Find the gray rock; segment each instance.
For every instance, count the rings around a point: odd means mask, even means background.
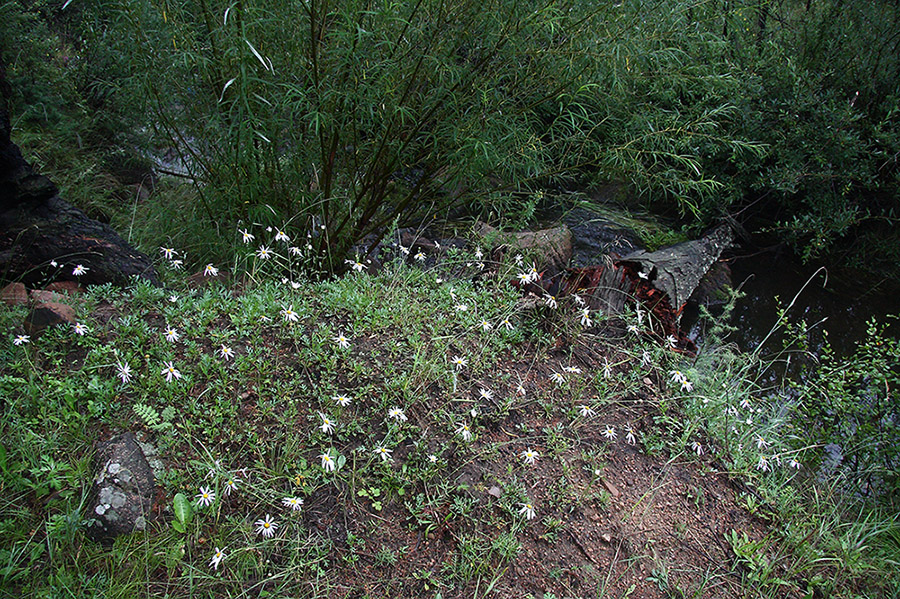
[[[150,513],[155,482],[154,473],[133,433],[126,433],[99,444],[95,463],[98,470],[92,494],[93,499],[85,516],[90,524],[91,536],[100,541],[110,541],[119,535],[145,529]]]

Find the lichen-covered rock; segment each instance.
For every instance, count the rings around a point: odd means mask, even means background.
[[[94,538],[101,541],[110,541],[117,536],[145,528],[150,514],[155,480],[152,469],[133,433],[126,433],[99,445],[95,462],[98,470],[86,519],[90,522],[89,530]]]

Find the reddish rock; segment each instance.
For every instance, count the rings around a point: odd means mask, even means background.
[[[24,284],[20,282],[7,284],[0,292],[0,301],[10,306],[25,305],[28,303],[28,293]]]
[[[64,323],[70,323],[74,324],[76,322],[75,311],[72,307],[66,304],[55,302],[37,303],[26,318],[24,324],[24,328],[29,335],[36,337],[40,335],[46,328]]]
[[[82,295],[85,291],[76,281],[56,281],[46,286],[44,290],[62,294],[66,294],[72,296]]]
[[[36,303],[50,303],[54,302],[61,303],[67,303],[68,296],[63,294],[47,290],[31,290],[29,293],[32,301]]]

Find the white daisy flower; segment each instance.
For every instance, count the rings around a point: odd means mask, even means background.
[[[536,512],[534,507],[532,503],[528,502],[519,503],[520,508],[518,512],[519,514],[524,516],[526,519],[531,520],[536,517]]]
[[[375,451],[376,455],[380,457],[383,462],[387,462],[392,460],[391,456],[392,450],[384,447],[378,447]]]
[[[296,497],[283,497],[282,500],[282,505],[289,508],[293,511],[300,511],[304,502],[302,498]]]
[[[216,571],[221,562],[225,559],[226,555],[223,550],[216,546],[213,556],[209,565]]]
[[[404,413],[403,410],[398,407],[392,407],[388,412],[388,418],[401,422],[406,422],[408,419]]]
[[[273,537],[279,525],[273,520],[269,514],[266,514],[265,518],[255,521],[256,533],[261,535],[266,538],[269,538]]]
[[[204,507],[207,507],[213,503],[215,499],[215,492],[208,487],[201,487],[199,493],[195,497],[198,504]]]
[[[538,452],[533,450],[529,448],[524,451],[520,454],[525,463],[529,465],[534,465],[540,456]]]

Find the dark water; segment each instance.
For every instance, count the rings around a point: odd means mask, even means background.
[[[791,306],[787,314],[791,322],[798,323],[803,320],[812,327],[807,336],[810,353],[819,354],[827,338],[837,356],[851,356],[858,343],[865,339],[868,322],[874,317],[881,323],[893,322],[886,315],[900,313],[900,284],[892,280],[871,278],[857,272],[804,265],[789,255],[737,253],[726,259],[731,268],[733,284],[746,295],[736,303],[731,322],[738,329],[728,338],[745,351],[755,350],[766,340],[760,351],[763,356],[772,357],[781,350],[784,336],[779,330],[769,336],[777,321],[779,308]],[[684,324],[692,336],[702,342],[703,327],[687,315]],[[895,322],[889,326],[887,334],[900,337],[900,329]]]

